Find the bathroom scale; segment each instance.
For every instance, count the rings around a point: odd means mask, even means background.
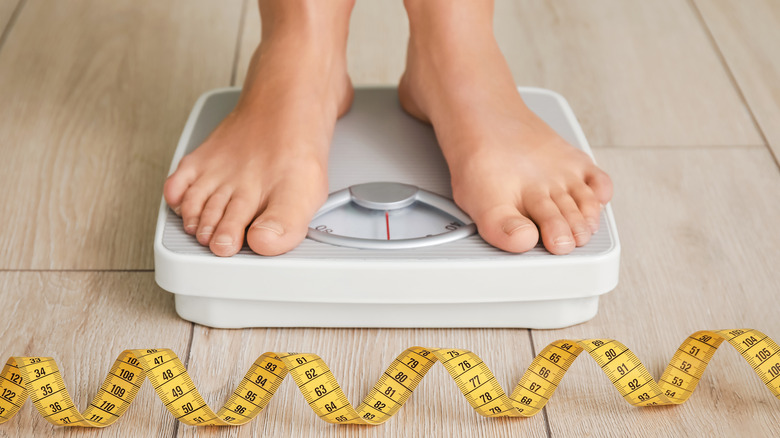
[[[336,125],[329,158],[329,197],[311,222],[307,237],[294,251],[271,257],[257,255],[246,246],[233,257],[217,257],[184,231],[180,218],[162,200],[155,234],[155,277],[159,286],[175,295],[175,309],[183,319],[218,328],[265,327],[492,327],[559,328],[587,321],[597,314],[599,297],[617,286],[620,248],[611,206],[602,209],[599,230],[587,244],[562,257],[550,254],[540,243],[527,253],[513,254],[492,247],[480,238],[473,223],[452,201],[449,173],[432,128],[403,112],[395,88],[357,88],[352,109]],[[224,88],[207,92],[197,100],[184,129],[171,164],[172,173],[183,156],[198,147],[238,102],[240,88]],[[592,156],[589,145],[568,103],[558,94],[545,89],[522,87],[518,89],[527,105],[566,140]]]

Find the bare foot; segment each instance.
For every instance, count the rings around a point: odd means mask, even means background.
[[[238,106],[216,129],[198,149],[183,158],[177,169],[165,182],[164,195],[169,207],[182,216],[184,229],[218,256],[232,256],[241,249],[245,237],[251,249],[261,255],[277,255],[291,250],[304,239],[310,219],[327,197],[327,155],[336,120],[349,109],[354,94],[346,69],[346,37],[351,3],[320,5],[316,2],[260,2],[263,24],[263,39],[253,57]]]
[[[583,152],[571,146],[526,107],[517,91],[512,75],[494,38],[492,28],[493,11],[490,3],[467,0],[406,0],[411,32],[406,69],[399,87],[400,100],[404,108],[413,116],[432,123],[450,170],[455,201],[476,222],[480,235],[491,245],[510,252],[525,252],[537,244],[540,231],[544,246],[553,254],[567,254],[577,246],[585,245],[598,228],[600,208],[612,198],[611,179]]]

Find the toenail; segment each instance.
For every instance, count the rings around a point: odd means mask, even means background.
[[[176,215],[180,216],[181,214],[181,207],[179,206],[175,206],[177,207],[173,207],[172,209]]]
[[[563,236],[565,237],[559,237],[555,239],[554,238],[553,244],[557,246],[567,246],[573,244],[574,242],[571,238],[567,237]]]
[[[209,235],[213,234],[214,228],[210,226],[204,226],[200,232],[196,234],[201,235]]]
[[[184,226],[185,230],[188,231],[194,231],[197,227],[197,222],[193,223],[190,223]]]
[[[280,236],[284,233],[284,228],[278,223],[274,221],[270,220],[266,220],[253,225],[252,228],[259,229],[263,229],[268,230]]]
[[[502,229],[507,235],[511,235],[517,231],[521,229],[527,228],[533,226],[526,221],[519,219],[512,219],[505,224]]]
[[[587,219],[586,221],[594,234],[597,231],[599,227],[599,223],[597,220],[591,219]]]
[[[226,246],[231,245],[233,244],[233,240],[230,236],[226,235],[220,235],[215,238],[214,243],[218,245],[222,245]]]

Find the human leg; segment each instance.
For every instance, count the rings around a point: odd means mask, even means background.
[[[352,100],[353,90],[346,69],[346,43],[353,0],[320,2],[315,0],[259,0],[262,25],[262,41],[253,56],[238,105],[198,149],[183,158],[177,169],[166,181],[164,195],[167,202],[182,217],[184,229],[218,256],[231,256],[241,249],[245,237],[252,250],[262,255],[277,255],[290,250],[304,239],[309,221],[327,196],[327,155],[336,120],[348,110]]]
[[[540,232],[545,247],[553,254],[565,254],[586,243],[598,228],[600,205],[607,203],[613,194],[611,180],[586,154],[568,144],[526,106],[518,93],[510,70],[495,40],[492,26],[493,0],[405,0],[410,23],[410,35],[406,70],[398,87],[402,105],[410,114],[432,124],[451,172],[454,200],[475,221],[481,236],[489,243],[506,251],[523,252],[533,248],[538,241]]]

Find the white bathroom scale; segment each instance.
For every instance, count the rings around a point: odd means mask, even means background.
[[[162,288],[175,294],[175,309],[182,318],[201,324],[221,328],[261,327],[491,327],[559,328],[587,321],[597,314],[599,297],[615,288],[618,278],[620,245],[610,205],[602,211],[599,230],[587,244],[562,257],[549,254],[540,243],[524,254],[512,254],[494,248],[480,238],[470,218],[452,203],[449,172],[431,127],[403,113],[394,88],[358,88],[351,111],[337,122],[329,159],[329,198],[311,222],[308,237],[294,250],[273,258],[255,254],[246,246],[234,257],[218,258],[183,230],[181,219],[162,201],[158,219],[154,244],[156,281]],[[184,155],[196,149],[236,104],[241,89],[234,88],[212,90],[199,98],[186,124],[171,164],[171,173]],[[526,104],[571,144],[591,154],[588,143],[568,103],[560,95],[545,89],[519,87]]]

